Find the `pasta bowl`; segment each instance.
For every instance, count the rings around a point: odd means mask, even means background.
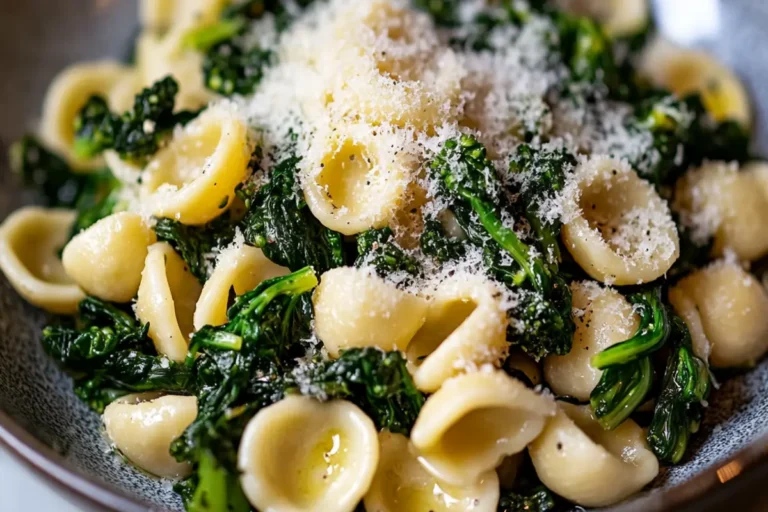
[[[0,439],[14,452],[56,482],[103,508],[128,511],[154,509],[182,510],[182,504],[168,482],[153,478],[126,464],[112,452],[102,432],[101,420],[74,395],[70,379],[47,357],[37,339],[46,316],[20,299],[5,279],[0,278]],[[111,56],[130,58],[126,51],[136,31],[135,3],[104,0],[31,0],[4,4],[0,24],[0,61],[4,65],[0,87],[4,103],[0,126],[0,219],[28,200],[7,168],[6,150],[39,114],[39,104],[48,83],[61,68],[75,61]],[[768,360],[729,380],[713,393],[700,433],[694,439],[689,459],[680,466],[663,470],[650,491],[619,507],[628,510],[718,510],[727,505],[758,510],[768,506],[761,483],[768,475]],[[756,151],[768,154],[768,64],[753,56],[768,45],[768,37],[763,28],[768,22],[768,7],[759,0],[697,1],[657,0],[656,11],[662,32],[681,43],[705,47],[733,67],[749,87],[756,114]]]

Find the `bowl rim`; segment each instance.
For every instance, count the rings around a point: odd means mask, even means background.
[[[76,468],[60,453],[41,441],[15,421],[9,414],[0,409],[0,445],[4,446],[22,462],[62,490],[83,499],[102,509],[123,512],[137,512],[157,509],[157,507],[104,482],[96,479]],[[736,485],[754,477],[756,473],[768,474],[768,435],[763,435],[754,440],[733,455],[706,468],[684,482],[669,489],[647,491],[639,497],[613,507],[614,512],[636,512],[652,510],[679,511],[688,509],[697,511],[716,510],[716,505],[709,505],[705,502],[717,498],[723,499]]]

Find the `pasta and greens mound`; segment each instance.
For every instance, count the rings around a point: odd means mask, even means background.
[[[751,364],[765,352],[768,315],[755,319],[732,358],[719,355],[734,338],[709,326],[742,308],[768,312],[768,298],[758,282],[737,265],[768,254],[766,236],[739,238],[753,211],[724,196],[733,189],[768,207],[768,171],[754,163],[749,172],[735,170],[751,157],[738,80],[697,53],[695,61],[721,71],[725,94],[674,84],[673,71],[649,76],[640,64],[654,32],[644,1],[615,2],[616,12],[583,2],[528,0],[300,0],[170,1],[142,1],[143,28],[133,65],[77,65],[57,79],[49,94],[40,137],[28,135],[13,147],[13,166],[26,185],[36,187],[45,206],[73,212],[54,219],[55,210],[28,209],[7,219],[1,231],[8,257],[0,264],[12,283],[31,303],[72,317],[54,322],[42,331],[45,350],[74,375],[76,394],[103,417],[115,447],[148,472],[178,479],[175,487],[189,511],[314,510],[333,502],[341,510],[424,510],[541,511],[613,504],[644,488],[658,474],[658,463],[679,464],[708,404],[712,366]],[[743,287],[727,289],[728,305],[696,307],[696,289],[723,278],[707,262],[724,255]],[[42,244],[24,244],[17,233],[67,222],[68,230]],[[596,458],[606,462],[579,476],[564,469]],[[158,418],[141,426],[125,424],[131,410]],[[732,163],[732,172],[707,170],[714,160]],[[568,436],[581,436],[578,447],[563,445]]]

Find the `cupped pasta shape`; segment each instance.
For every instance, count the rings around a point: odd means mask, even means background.
[[[185,263],[169,244],[161,242],[149,247],[143,270],[136,303],[136,315],[141,322],[150,324],[149,335],[159,353],[175,361],[183,361],[187,354],[188,339],[193,331],[193,317],[196,303],[201,293],[201,286],[198,281],[189,271]]]
[[[246,177],[248,172],[249,150],[245,124],[225,108],[214,108],[202,114],[176,135],[166,148],[160,150],[147,166],[143,179],[143,200],[152,214],[161,217],[173,218],[184,224],[197,225],[206,223],[224,213],[235,197],[235,189]]]
[[[173,23],[176,19],[179,0],[139,0],[139,20],[143,28],[159,32],[167,30]]]
[[[106,61],[74,64],[58,74],[49,87],[44,101],[40,132],[43,139],[48,146],[62,155],[77,169],[93,169],[103,165],[100,159],[81,159],[75,153],[73,147],[75,136],[74,121],[79,111],[93,94],[98,94],[110,99],[110,91],[122,80],[131,75],[131,69],[115,61]]]
[[[47,209],[36,207],[25,207],[14,212],[0,225],[0,267],[10,283],[19,294],[30,303],[55,314],[74,314],[80,301],[85,298],[85,293],[67,274],[57,254],[66,242],[76,216],[75,212],[62,209]]]
[[[735,74],[711,55],[701,51],[681,48],[662,39],[658,39],[647,47],[640,61],[640,71],[650,80],[653,85],[665,88],[682,97],[695,93],[699,93],[708,112],[718,122],[731,120],[739,123],[746,128],[750,128],[752,121],[752,111],[748,94],[744,86]]]
[[[495,472],[490,471],[482,475],[476,483],[466,486],[451,486],[437,479],[424,469],[415,456],[410,453],[408,439],[403,435],[384,431],[379,434],[380,452],[380,460],[376,474],[369,490],[364,498],[365,512],[402,512],[406,511],[459,512],[496,512],[499,496],[499,482]]]
[[[768,295],[759,281],[736,264],[721,261],[696,271],[683,279],[669,292],[669,299],[676,311],[685,321],[690,330],[696,355],[710,362],[712,366],[719,368],[753,366],[768,350]]]
[[[287,275],[290,271],[286,268],[271,262],[260,249],[246,245],[228,248],[219,255],[214,271],[203,287],[202,292],[195,308],[194,321],[194,327],[197,331],[206,325],[218,326],[227,322],[227,309],[231,289],[238,296],[250,291],[263,281],[272,278]]]
[[[256,508],[265,512],[290,512],[332,510],[342,512],[354,510],[371,485],[379,460],[379,446],[376,429],[370,418],[354,404],[339,400],[322,403],[310,397],[288,396],[279,402],[261,410],[248,424],[243,435],[238,454],[238,465],[241,472],[241,485],[250,503]]]
[[[307,202],[312,212],[324,226],[347,235],[353,235],[371,228],[381,228],[388,224],[408,198],[407,187],[416,165],[408,153],[397,149],[402,142],[399,135],[388,134],[370,126],[358,124],[326,132],[320,131],[315,134],[308,156],[308,164],[303,174],[302,187]]]
[[[506,339],[507,317],[500,304],[498,291],[494,284],[477,276],[459,274],[445,281],[438,287],[431,299],[423,327],[415,335],[408,346],[406,354],[417,387],[424,392],[434,392],[448,379],[465,372],[474,370],[486,364],[499,366],[508,348]]]
[[[388,283],[371,270],[348,267],[343,267],[324,272],[313,296],[315,319],[315,330],[331,357],[338,357],[340,351],[350,348],[375,346],[385,350],[405,350],[414,335],[424,323],[427,312],[427,303],[424,299],[398,289],[394,284]]]
[[[679,239],[676,227],[667,204],[658,194],[650,183],[640,178],[626,163],[608,158],[596,157],[578,167],[576,177],[579,187],[578,205],[568,204],[577,210],[563,226],[562,234],[563,242],[577,263],[593,278],[606,284],[631,285],[650,282],[665,274],[679,256]]]
[[[699,168],[690,170],[677,182],[674,208],[679,212],[684,224],[690,226],[695,237],[705,240],[710,236],[714,237],[713,255],[718,256],[722,255],[727,251],[732,252],[741,260],[752,261],[768,254],[768,233],[755,219],[761,218],[768,210],[768,189],[765,185],[766,175],[761,165],[750,165],[740,171],[736,166],[722,162],[710,162]]]
[[[170,446],[197,417],[197,398],[193,396],[176,396],[172,395],[160,396],[156,393],[145,393],[125,396],[107,406],[104,411],[103,420],[107,434],[117,449],[135,465],[152,474],[166,478],[179,478],[187,476],[191,471],[191,464],[178,462],[170,453]]]
[[[575,282],[571,286],[574,313],[572,317],[575,327],[571,351],[564,356],[552,355],[546,357],[543,364],[545,379],[555,393],[560,396],[567,395],[584,402],[589,400],[592,391],[599,381],[603,371],[593,367],[590,363],[591,357],[612,345],[631,338],[639,325],[639,320],[634,312],[631,304],[620,294],[614,290],[601,287],[595,282]]]
[[[559,402],[559,409],[538,438],[529,445],[529,453],[539,478],[552,491],[580,505],[588,507],[599,507],[612,505],[636,493],[655,478],[659,469],[658,461],[647,445],[645,431],[630,418],[611,431],[604,430],[593,414],[589,406],[580,406]]]
[[[556,0],[557,5],[572,13],[583,16],[588,16],[595,19],[600,23],[607,34],[613,37],[623,37],[635,35],[647,29],[650,19],[650,13],[649,0]]]
[[[542,370],[538,362],[530,356],[520,350],[516,350],[510,353],[504,362],[504,369],[509,372],[518,372],[524,376],[534,387],[542,383]]]
[[[472,485],[478,482],[485,473],[496,468],[506,456],[520,452],[542,431],[549,416],[554,415],[556,408],[554,401],[528,388],[524,384],[499,370],[477,372],[456,377],[445,382],[439,390],[427,399],[411,432],[411,441],[420,461],[429,472],[445,482],[456,485]]]
[[[149,248],[157,240],[154,232],[137,213],[121,212],[108,216],[77,235],[67,244],[63,251],[62,262],[67,273],[89,294],[108,301],[127,303],[135,297],[140,285],[142,272]]]

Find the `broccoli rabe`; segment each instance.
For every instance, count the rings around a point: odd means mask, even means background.
[[[638,329],[630,339],[614,345],[591,357],[591,366],[604,370],[598,383],[590,395],[590,402],[596,417],[605,429],[613,429],[619,425],[640,406],[651,389],[653,382],[653,369],[649,355],[665,346],[669,338],[672,327],[666,305],[662,302],[661,287],[655,287],[628,296],[628,300],[633,304],[634,311],[640,318]]]
[[[486,265],[493,276],[519,291],[519,301],[508,312],[512,319],[510,334],[512,341],[537,358],[550,353],[565,354],[570,351],[573,328],[570,289],[558,271],[557,261],[551,261],[542,252],[559,254],[559,249],[530,246],[523,242],[514,230],[502,223],[502,210],[514,211],[514,206],[505,203],[502,198],[501,184],[494,167],[486,155],[485,148],[473,137],[464,135],[458,140],[448,140],[439,155],[431,162],[430,168],[440,187],[440,193],[451,204],[450,209],[470,242],[482,249]],[[542,180],[541,191],[545,189],[544,181],[558,179],[554,163],[551,172],[538,173],[531,178]],[[529,185],[531,203],[525,209],[535,216],[535,197],[540,185]],[[434,238],[440,234],[433,229],[427,236]],[[540,229],[553,229],[541,221]],[[525,168],[525,161],[521,158],[521,168]],[[433,243],[428,239],[423,244]],[[552,244],[558,243],[552,237]]]
[[[163,218],[158,219],[154,228],[158,240],[170,243],[186,264],[190,272],[203,284],[208,278],[210,270],[211,257],[214,248],[223,247],[231,243],[234,238],[236,230],[236,223],[226,214],[203,226],[188,226],[172,219]]]
[[[80,110],[75,120],[74,127],[76,133],[74,147],[76,154],[83,158],[91,158],[108,149],[113,149],[119,153],[121,158],[141,162],[156,152],[164,139],[177,124],[185,124],[198,114],[185,111],[174,114],[175,98],[179,89],[178,82],[169,76],[156,82],[136,95],[133,108],[121,115],[113,113],[102,96],[93,95]]]
[[[114,213],[125,209],[125,204],[121,198],[122,188],[121,182],[112,175],[107,169],[98,173],[94,173],[84,188],[76,205],[77,215],[71,231],[71,238],[100,220]]]
[[[418,263],[393,240],[393,231],[388,227],[378,229],[372,229],[358,235],[356,239],[358,256],[354,264],[359,267],[366,265],[373,266],[379,274],[386,275],[397,272],[404,272],[415,275],[419,271]]]
[[[533,488],[524,490],[513,490],[503,491],[500,497],[497,512],[547,512],[555,510],[556,504],[553,494],[544,485],[540,485]]]
[[[203,71],[205,83],[207,88],[219,94],[226,96],[251,94],[263,78],[265,70],[274,63],[275,56],[272,51],[256,47],[246,49],[228,40],[212,46],[205,54],[203,64]]]
[[[694,355],[690,334],[685,324],[680,318],[675,316],[671,319],[673,345],[665,370],[662,390],[657,400],[648,434],[648,442],[659,460],[671,464],[675,464],[681,461],[687,448],[690,435],[698,431],[705,403],[709,395],[711,385],[709,369],[704,361]]]
[[[459,8],[460,0],[414,0],[414,6],[428,13],[434,20],[436,24],[450,27],[459,24]]]
[[[41,199],[46,206],[71,208],[76,205],[93,178],[88,174],[78,174],[70,167],[64,159],[46,148],[34,136],[26,135],[12,146],[9,153],[11,170],[20,176],[23,184],[38,191]]]
[[[558,240],[562,223],[558,220],[548,220],[545,216],[547,212],[542,210],[550,199],[563,190],[566,180],[566,175],[576,167],[576,160],[572,155],[564,150],[535,150],[527,145],[521,145],[510,161],[510,171],[512,175],[520,179],[519,189],[520,199],[518,203],[522,208],[524,215],[542,247],[550,263],[555,265],[560,262],[561,258]]]
[[[193,335],[186,365],[195,375],[194,389],[198,399],[198,414],[196,419],[172,445],[171,452],[179,461],[188,461],[194,464],[195,470],[192,480],[183,486],[190,505],[194,510],[211,510],[205,504],[219,503],[222,510],[235,509],[242,503],[237,480],[237,447],[246,424],[258,410],[282,398],[284,391],[284,366],[302,355],[298,341],[309,332],[311,313],[306,294],[317,285],[317,276],[311,268],[305,268],[292,274],[263,282],[255,289],[238,298],[228,312],[229,323],[218,327],[205,327]]]
[[[297,184],[297,177],[299,158],[289,157],[280,162],[271,170],[269,182],[263,186],[249,202],[251,207],[241,223],[246,243],[260,248],[271,261],[295,271],[306,266],[311,266],[319,273],[344,264],[344,255],[341,234],[327,229],[311,213]]]
[[[465,254],[466,248],[464,240],[452,238],[448,235],[440,222],[434,219],[429,219],[425,221],[425,227],[420,239],[420,245],[424,254],[433,258],[442,263],[460,258]]]
[[[345,350],[338,359],[321,363],[304,371],[294,373],[294,391],[330,399],[342,399],[351,401],[363,409],[379,428],[385,428],[392,432],[408,435],[424,402],[424,395],[416,389],[407,368],[405,359],[399,351],[385,352],[377,348],[368,348]]]

